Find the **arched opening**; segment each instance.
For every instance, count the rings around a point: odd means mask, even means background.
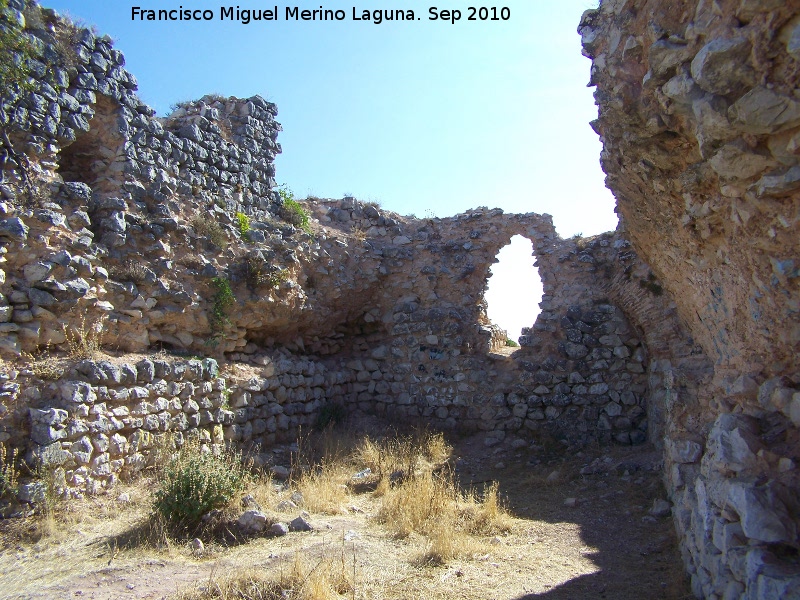
[[[488,282],[484,297],[487,304],[487,315],[492,324],[498,328],[493,331],[491,351],[498,351],[504,347],[514,350],[523,327],[532,327],[539,313],[543,292],[542,282],[538,270],[534,265],[532,241],[520,235],[515,235],[498,253],[494,263],[490,269]]]
[[[125,140],[120,132],[118,121],[121,117],[119,104],[109,97],[97,93],[97,100],[94,106],[94,114],[88,121],[88,131],[79,131],[75,142],[61,150],[58,161],[60,174],[65,181],[80,182],[88,184],[95,192],[115,192],[121,184],[125,160],[123,149]]]

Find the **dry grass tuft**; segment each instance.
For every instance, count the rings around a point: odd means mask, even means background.
[[[346,506],[351,497],[346,483],[350,480],[351,471],[347,466],[336,462],[326,462],[321,465],[300,475],[296,485],[297,490],[303,495],[305,508],[309,511],[332,515],[339,514],[345,514],[347,510]]]
[[[63,329],[66,340],[65,344],[70,357],[78,359],[90,359],[95,358],[102,354],[101,347],[103,327],[105,320],[105,316],[93,322],[87,320],[84,315],[79,325],[70,327],[64,324]]]
[[[212,578],[205,584],[171,597],[172,600],[338,600],[350,596],[354,591],[353,574],[342,549],[341,556],[326,555],[318,559],[311,559],[302,553],[296,553],[291,564],[284,570],[283,566],[276,576],[269,577],[254,568],[239,572],[234,576],[216,580]]]
[[[427,431],[419,431],[410,436],[403,436],[376,441],[367,437],[357,449],[355,457],[357,462],[370,469],[377,479],[377,487],[376,491],[379,495],[385,492],[393,481],[405,478],[419,471],[432,470],[444,464],[452,454],[452,448],[445,440],[441,433],[433,434]]]
[[[27,367],[36,378],[48,381],[55,381],[62,377],[68,366],[69,361],[65,358],[49,355],[46,351],[35,354],[23,353],[22,357],[27,363]]]

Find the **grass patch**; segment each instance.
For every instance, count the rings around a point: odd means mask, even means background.
[[[248,569],[231,576],[218,579],[211,579],[202,585],[190,590],[171,596],[171,600],[332,600],[353,597],[355,589],[354,574],[355,565],[342,547],[341,553],[324,553],[322,557],[314,558],[304,553],[295,553],[293,560],[288,564],[282,564],[278,575],[268,576],[256,569]]]
[[[37,354],[23,353],[23,357],[27,362],[27,367],[36,378],[47,381],[55,381],[62,377],[68,366],[69,361],[63,358],[49,355],[46,350]]]

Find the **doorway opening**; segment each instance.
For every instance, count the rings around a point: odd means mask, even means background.
[[[116,101],[101,94],[97,94],[97,101],[93,107],[94,115],[90,118],[88,131],[79,132],[76,141],[61,150],[58,160],[60,173],[65,181],[80,182],[88,184],[95,192],[116,192],[121,184],[125,160],[123,149],[125,139],[119,130],[120,106]]]
[[[517,348],[522,328],[532,327],[540,311],[539,304],[542,300],[543,292],[542,282],[538,270],[534,265],[534,250],[531,240],[516,234],[499,252],[489,272],[487,286],[484,296],[487,306],[487,315],[493,326],[491,351],[495,352],[503,350],[512,351]]]

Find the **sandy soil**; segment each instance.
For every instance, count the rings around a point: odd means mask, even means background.
[[[36,519],[0,521],[0,599],[89,598],[99,600],[122,598],[163,599],[188,586],[203,584],[247,567],[268,572],[284,568],[298,551],[307,557],[336,556],[355,566],[356,599],[440,598],[445,599],[679,599],[691,597],[682,569],[670,517],[656,519],[647,513],[655,498],[662,498],[658,453],[649,447],[597,449],[568,454],[559,448],[513,448],[509,445],[488,448],[480,436],[455,442],[456,472],[463,486],[480,486],[495,479],[515,521],[510,534],[484,539],[470,556],[439,567],[419,566],[415,559],[424,549],[425,541],[415,536],[397,541],[371,519],[379,504],[368,494],[352,495],[349,513],[341,516],[311,515],[315,531],[276,538],[259,537],[228,548],[209,540],[202,556],[194,556],[188,545],[115,551],[115,540],[141,525],[149,508],[149,484],[145,481],[113,491],[113,495],[76,502],[58,508],[56,524]],[[124,490],[132,499],[124,504],[114,499]]]

